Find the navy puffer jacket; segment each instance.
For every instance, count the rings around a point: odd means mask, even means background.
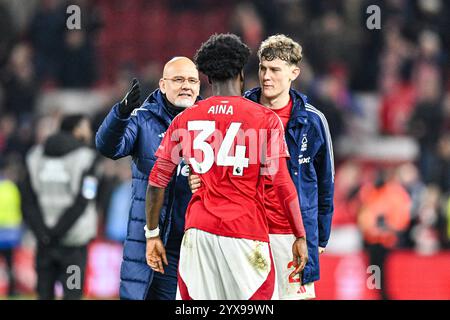
[[[96,148],[105,156],[112,159],[118,159],[130,155],[132,156],[132,198],[127,231],[127,236],[124,246],[123,259],[121,269],[120,298],[141,300],[145,299],[153,277],[153,272],[146,262],[145,254],[146,250],[146,242],[144,228],[146,223],[145,210],[145,199],[148,182],[148,177],[156,160],[154,155],[173,117],[168,111],[162,94],[158,88],[147,98],[140,108],[134,110],[131,116],[125,118],[118,112],[118,104],[116,104],[105,118],[96,135]],[[187,166],[181,164],[166,190],[163,208],[160,215],[160,227],[162,241],[166,244],[170,234],[171,239],[182,239],[184,227],[184,216],[191,194],[187,181]]]

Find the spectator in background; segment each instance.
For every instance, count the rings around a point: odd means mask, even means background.
[[[39,9],[32,19],[28,29],[29,38],[35,51],[35,63],[36,75],[40,84],[56,84],[64,88],[83,88],[90,87],[96,79],[96,58],[94,45],[96,32],[102,24],[97,8],[85,0],[73,0],[70,5],[77,5],[81,12],[81,25],[79,30],[68,30],[66,24],[67,15],[66,9],[70,4],[64,1],[54,0],[42,0]]]
[[[442,105],[441,84],[439,74],[429,69],[418,75],[417,85],[418,91],[418,99],[409,123],[409,130],[412,136],[417,140],[420,149],[419,153],[418,166],[423,180],[426,184],[432,182],[433,176],[433,171],[437,161],[437,146],[439,138],[442,133],[444,122],[444,114]]]
[[[59,129],[61,121],[64,115],[61,112],[61,110],[55,110],[57,111],[38,117],[35,122],[36,122],[34,129],[35,130],[34,134],[34,138],[35,144],[44,144],[48,137],[56,133]]]
[[[450,196],[448,196],[444,204],[444,214],[446,221],[446,229],[444,233],[444,239],[445,239],[444,243],[446,248],[449,248],[450,242]]]
[[[73,0],[69,2],[71,4],[79,6],[82,13],[81,25],[81,29],[86,32],[87,41],[89,45],[94,45],[95,40],[98,31],[103,27],[104,23],[102,17],[101,12],[98,6],[94,1],[88,0]]]
[[[421,202],[416,219],[412,222],[413,226],[411,232],[411,236],[414,243],[414,249],[419,253],[425,255],[431,255],[437,252],[442,246],[445,241],[445,219],[443,213],[441,212],[440,197],[440,191],[438,187],[434,186],[428,186],[422,194]]]
[[[81,27],[79,30],[69,30],[65,29],[64,42],[62,49],[62,54],[63,58],[58,66],[57,79],[58,85],[64,88],[87,88],[93,85],[97,77],[97,59],[95,45],[97,32],[103,23],[98,9],[91,1],[85,0],[75,0],[70,3],[79,6],[82,14]]]
[[[3,73],[1,81],[5,88],[4,107],[4,112],[12,114],[21,122],[30,120],[35,106],[36,97],[38,93],[38,89],[34,74],[34,68],[32,62],[32,49],[27,43],[18,43],[12,50],[8,65],[4,73]]]
[[[161,65],[155,62],[148,62],[150,63],[146,64],[142,72],[143,84],[142,91],[143,89],[142,94],[143,96],[147,96],[151,94],[151,88],[154,88],[158,86],[160,75]],[[128,81],[127,84],[128,86]]]
[[[346,114],[350,115],[351,109],[352,107],[351,96],[346,83],[346,73],[344,69],[340,68],[336,68],[334,71],[317,81],[315,91],[315,97],[311,99],[321,106],[320,110],[325,116],[328,121],[331,135],[336,142],[345,132],[345,128],[344,115]]]
[[[362,241],[360,232],[357,223],[357,217],[361,206],[359,194],[362,182],[362,167],[356,162],[349,160],[341,165],[336,172],[334,202],[334,212],[333,216],[330,240],[327,251],[331,253],[346,253],[359,252],[362,248]]]
[[[33,132],[34,129],[32,121],[21,122],[17,128],[11,135],[8,140],[6,152],[7,154],[16,156],[20,159],[18,160],[23,162],[23,161],[28,150],[32,147],[34,139]]]
[[[392,74],[386,74],[381,80],[381,90],[382,94],[380,110],[380,131],[382,134],[393,135],[402,135],[406,133],[409,118],[414,108],[414,103],[416,98],[414,86],[403,77],[402,80],[398,80],[396,76]]]
[[[64,299],[81,299],[82,295],[87,255],[87,246],[90,240],[96,236],[97,228],[97,218],[94,204],[92,200],[96,195],[96,181],[94,173],[97,155],[89,146],[92,140],[92,134],[89,119],[82,115],[71,115],[64,118],[61,124],[60,131],[48,138],[43,145],[37,145],[29,153],[26,160],[28,176],[21,186],[23,201],[22,209],[27,222],[34,234],[38,243],[36,255],[36,268],[38,280],[37,291],[39,299],[54,299],[54,289],[56,281],[61,281],[64,291]],[[71,265],[79,266],[81,286],[77,288],[69,288],[67,280],[71,274],[66,272]]]
[[[358,1],[359,5],[354,16],[358,19],[353,27],[358,35],[358,39],[356,45],[356,60],[353,61],[351,83],[351,88],[358,91],[367,92],[373,91],[376,89],[378,74],[380,70],[379,58],[380,52],[383,47],[383,32],[380,30],[369,30],[366,26],[368,16],[366,11],[369,6],[374,3],[370,0],[365,0],[361,1]],[[386,13],[382,7],[381,11]]]
[[[255,1],[255,7],[256,5],[265,21],[265,26],[267,34],[273,34],[282,33],[294,36],[299,39],[306,39],[311,19],[313,18],[306,5],[296,1],[291,1],[280,3],[275,3],[275,1],[268,1],[268,5],[264,2],[260,3]]]
[[[356,60],[356,51],[354,45],[354,39],[350,36],[352,31],[347,29],[344,19],[335,10],[329,10],[317,19],[315,19],[309,29],[310,31],[309,41],[305,45],[309,50],[309,61],[320,76],[326,74],[328,70],[337,65],[348,67],[349,61]]]
[[[413,46],[401,33],[399,26],[392,24],[390,32],[384,35],[384,48],[379,58],[380,71],[379,72],[379,87],[382,94],[380,110],[380,130],[382,134],[397,135],[401,135],[407,133],[407,123],[411,114],[414,109],[414,105],[417,93],[412,83],[411,74],[412,72]]]
[[[347,161],[340,166],[336,174],[335,193],[335,212],[333,218],[333,226],[337,225],[356,224],[357,220],[357,216],[360,209],[360,204],[359,193],[361,188],[362,178],[362,169],[360,165],[353,161]]]
[[[17,128],[17,121],[16,121],[15,117],[9,114],[5,114],[0,117],[0,153],[4,154],[9,148],[11,136],[12,136]]]
[[[108,114],[111,110],[111,105],[113,105],[116,101],[120,101],[129,88],[129,80],[136,71],[133,65],[127,64],[122,64],[116,71],[114,79],[108,91],[107,95],[108,99],[99,109],[93,116],[93,129],[96,133],[103,122],[103,121]],[[158,82],[160,75],[158,72]]]
[[[17,177],[14,177],[14,173],[11,166],[4,158],[0,160],[0,255],[5,258],[7,267],[8,287],[8,295],[13,296],[16,294],[13,258],[14,250],[21,242],[21,224],[22,220],[21,205],[21,196],[15,181]]]
[[[382,169],[377,172],[375,181],[369,184],[363,185],[360,192],[361,208],[358,218],[358,224],[362,233],[369,256],[370,265],[374,265],[379,266],[381,273],[381,297],[385,300],[389,299],[386,288],[384,263],[388,254],[397,244],[399,237],[408,227],[410,220],[411,199],[405,189],[396,181],[392,179],[388,179],[387,171]]]
[[[88,88],[93,84],[96,78],[96,59],[93,46],[88,42],[87,35],[83,30],[70,30],[65,33],[65,40],[63,50],[62,50],[64,59],[61,60],[61,63],[58,69],[57,80],[58,85],[64,88]]]
[[[264,36],[264,27],[260,17],[255,7],[252,3],[248,2],[244,2],[238,4],[235,9],[234,13],[232,16],[231,27],[231,31],[239,35],[243,40],[251,49],[256,51]]]
[[[66,29],[66,20],[67,16],[65,10],[66,9],[61,1],[57,0],[41,0],[38,11],[32,19],[28,31],[30,40],[35,51],[35,65],[37,78],[41,82],[55,79],[57,73],[58,67],[64,58],[61,50],[64,46],[64,33]]]
[[[423,194],[426,189],[426,185],[422,181],[418,169],[413,163],[409,162],[401,165],[396,170],[397,174],[397,178],[399,182],[405,189],[408,193],[411,199],[411,208],[410,213],[411,223],[406,233],[407,233],[406,237],[399,240],[405,240],[398,244],[402,247],[414,248],[414,242],[411,236],[411,231],[414,224],[414,221],[418,219],[420,206],[423,200]]]
[[[450,191],[450,132],[445,133],[447,134],[442,135],[439,139],[437,149],[437,161],[436,166],[434,166],[433,178],[433,182],[436,183],[444,194],[448,194]]]
[[[421,73],[427,70],[422,70],[425,69],[432,68],[438,75],[440,81],[445,74],[445,64],[448,57],[443,53],[442,48],[441,40],[439,36],[436,32],[426,29],[418,33],[418,55],[416,58],[415,65],[416,73]]]
[[[230,32],[236,34],[242,38],[243,42],[247,44],[252,51],[256,51],[265,35],[263,22],[256,8],[256,4],[249,2],[245,2],[241,3],[238,3],[235,8],[230,20]],[[255,70],[258,66],[258,59],[252,55],[249,60],[244,70]]]
[[[443,128],[444,132],[450,132],[450,90],[448,91],[447,91],[445,95],[443,104],[444,104],[443,110],[444,114],[444,120]]]
[[[15,30],[12,17],[5,3],[0,3],[0,30],[2,31],[0,34],[0,70],[2,69],[4,64],[6,63],[9,56],[9,53],[13,45],[13,41],[15,37],[16,30]]]
[[[2,0],[1,2],[6,6],[11,16],[14,29],[14,34],[19,38],[25,36],[30,23],[37,9],[42,2],[42,0],[13,0],[15,1]],[[5,29],[0,29],[1,30]]]

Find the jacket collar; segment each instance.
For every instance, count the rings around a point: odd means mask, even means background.
[[[143,105],[143,108],[145,108],[151,113],[164,122],[169,126],[173,119],[173,118],[167,110],[167,107],[160,89],[157,89],[151,93],[146,99]]]
[[[291,113],[291,117],[288,123],[288,128],[292,128],[299,125],[299,124],[306,125],[308,116],[305,107],[306,102],[307,104],[307,96],[293,89],[290,89],[290,95],[292,100],[293,98],[293,108]]]
[[[146,99],[142,107],[146,109],[151,113],[163,121],[169,126],[173,119],[174,118],[168,110],[168,107],[162,93],[159,89],[154,90]],[[203,99],[198,95],[196,102]]]

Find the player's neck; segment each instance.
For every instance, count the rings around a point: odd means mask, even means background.
[[[284,92],[283,92],[279,95],[275,97],[269,97],[271,98],[266,97],[262,94],[260,98],[260,103],[265,106],[271,109],[275,110],[280,109],[284,107],[289,103],[290,97],[289,90],[288,90]]]
[[[225,81],[214,81],[212,84],[212,92],[214,96],[241,96],[242,94],[240,82],[239,82],[235,80],[229,80]]]

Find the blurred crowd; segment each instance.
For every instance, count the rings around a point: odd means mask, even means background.
[[[69,2],[62,0],[0,0],[0,139],[0,230],[22,230],[16,235],[0,231],[0,249],[10,266],[11,250],[22,243],[20,238],[27,230],[20,213],[20,194],[16,187],[24,177],[24,160],[31,147],[42,143],[57,130],[64,114],[76,111],[89,115],[94,133],[114,103],[124,95],[132,77],[137,75],[144,87],[143,99],[157,87],[164,62],[174,55],[193,56],[197,47],[213,32],[231,31],[240,35],[253,51],[253,57],[247,67],[246,88],[258,86],[256,52],[260,43],[269,35],[277,33],[287,34],[303,46],[304,58],[300,78],[294,87],[308,95],[309,101],[327,116],[334,143],[336,159],[335,211],[330,252],[363,248],[378,258],[394,248],[411,248],[422,254],[432,254],[449,247],[450,227],[450,93],[449,71],[450,35],[448,21],[450,6],[445,0],[324,1],[308,0],[228,1],[220,4],[211,0],[182,1],[130,0],[78,0]],[[98,237],[121,242],[125,236],[130,195],[131,176],[128,158],[117,162],[103,158],[96,171],[100,179],[97,207],[99,220]],[[417,148],[414,157],[408,156],[392,161],[387,154],[383,160],[340,152],[339,143],[369,134],[371,139],[409,138]],[[68,4],[77,4],[81,9],[81,30],[68,30],[66,26]],[[379,5],[381,12],[381,29],[369,30],[366,25],[368,14],[365,9],[372,4]],[[202,78],[202,97],[210,94],[206,79]],[[376,129],[370,131],[359,123],[364,123]],[[368,103],[360,96],[370,96],[372,103]],[[82,105],[91,98],[91,106]]]

